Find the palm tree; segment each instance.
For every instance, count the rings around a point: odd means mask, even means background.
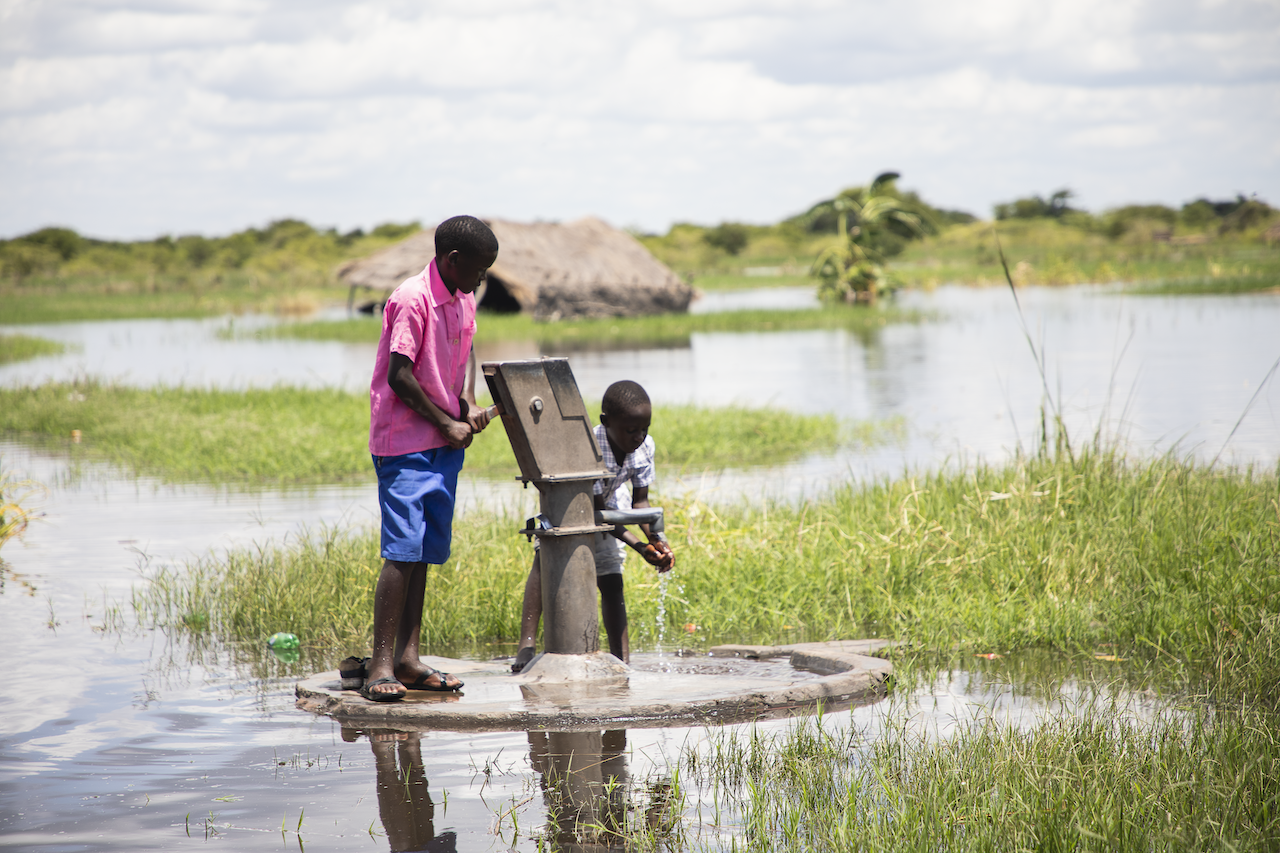
[[[821,280],[817,292],[822,300],[871,304],[888,285],[883,265],[889,252],[884,244],[889,234],[907,238],[922,236],[932,224],[926,211],[899,196],[893,184],[899,174],[889,171],[877,177],[870,187],[847,190],[835,198],[810,210],[810,217],[835,214],[837,234],[842,236],[840,242],[824,250],[813,263],[810,273]]]

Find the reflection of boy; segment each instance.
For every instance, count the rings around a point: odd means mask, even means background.
[[[610,385],[603,398],[599,425],[595,427],[595,437],[610,477],[597,481],[594,488],[596,509],[641,509],[649,506],[648,489],[656,478],[654,462],[656,444],[648,434],[652,415],[651,403],[645,390],[636,382],[625,380]],[[622,575],[626,547],[634,548],[661,573],[674,567],[674,556],[668,544],[645,525],[640,526],[648,541],[643,542],[627,528],[620,526],[608,535],[596,534],[595,560],[601,612],[611,654],[629,663],[629,641]],[[536,550],[525,588],[520,643],[512,670],[519,673],[534,656],[537,629],[542,612],[540,553]]]
[[[367,732],[374,758],[378,807],[391,853],[423,853],[456,853],[457,832],[451,831],[436,835],[434,831],[434,803],[430,793],[420,746],[421,733],[386,730],[372,730]],[[359,739],[359,732],[351,728],[342,728],[343,741],[353,742]]]
[[[449,557],[457,478],[473,434],[484,429],[489,419],[474,399],[475,362],[470,346],[476,330],[474,292],[497,257],[498,243],[491,230],[477,218],[464,216],[446,220],[435,231],[436,257],[421,274],[403,282],[387,301],[371,389],[370,449],[377,472],[382,523],[381,552],[385,560],[374,594],[374,647],[361,694],[372,702],[401,700],[408,689],[447,691],[460,689],[462,681],[423,664],[419,657],[419,639],[428,564],[443,564]]]

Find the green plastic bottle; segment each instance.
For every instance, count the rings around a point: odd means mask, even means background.
[[[299,638],[295,634],[283,632],[277,632],[269,637],[267,642],[270,648],[282,651],[297,650],[300,646]]]
[[[299,660],[300,654],[300,642],[298,637],[292,633],[278,632],[268,638],[268,645],[275,657],[285,663],[293,663]]]

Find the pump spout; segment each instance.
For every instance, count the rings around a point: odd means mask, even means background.
[[[640,509],[622,510],[595,510],[595,520],[597,524],[627,525],[648,524],[651,532],[665,542],[663,515],[663,509],[659,507],[649,507]]]

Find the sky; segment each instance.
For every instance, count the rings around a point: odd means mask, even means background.
[[[1252,195],[1280,205],[1280,0],[642,0],[606,3],[583,0],[355,0],[0,0],[0,238],[58,224],[100,238],[137,239],[166,234],[224,234],[289,216],[345,231],[389,221],[434,223],[458,212],[520,220],[567,220],[591,214],[623,227],[662,232],[673,222],[774,222],[889,169],[933,204],[989,217],[993,203],[1069,187],[1084,209]]]

